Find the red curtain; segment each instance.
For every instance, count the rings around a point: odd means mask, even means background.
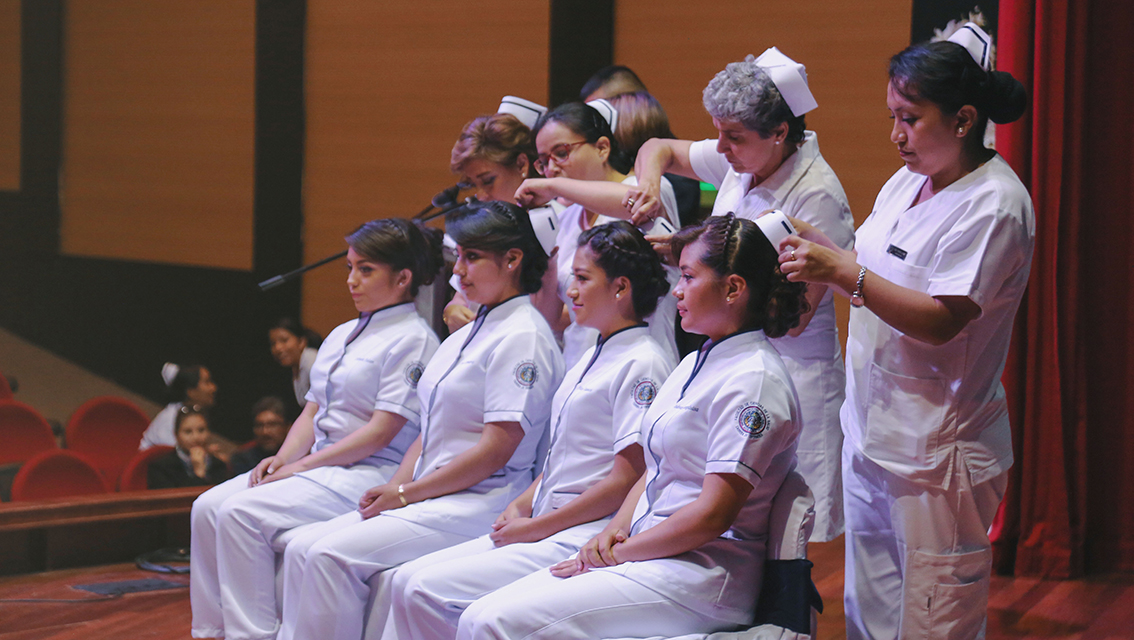
[[[1028,187],[1036,204],[1036,246],[1029,289],[1021,307],[1004,376],[1012,417],[1016,462],[994,531],[997,569],[1002,572],[1045,577],[1072,577],[1089,570],[1134,570],[1134,363],[1127,352],[1134,343],[1134,300],[1131,253],[1132,175],[1134,95],[1134,16],[1126,0],[1000,0],[997,68],[1010,72],[1027,86],[1032,103],[1023,120],[997,129],[997,147]]]

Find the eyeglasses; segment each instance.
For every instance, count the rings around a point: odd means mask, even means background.
[[[554,159],[557,165],[562,165],[567,161],[575,148],[588,142],[584,140],[573,143],[565,143],[555,146],[548,154],[540,154],[537,158],[534,164],[537,171],[541,174],[545,174],[549,161]]]

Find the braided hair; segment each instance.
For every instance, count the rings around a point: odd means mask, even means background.
[[[520,288],[525,293],[535,293],[541,289],[543,275],[548,267],[548,257],[537,239],[528,213],[517,205],[501,201],[491,201],[486,203],[475,202],[446,214],[446,231],[459,246],[502,254],[511,249],[519,249],[522,253],[520,273]]]
[[[622,219],[585,230],[580,236],[578,243],[579,248],[588,247],[594,256],[594,261],[605,273],[609,280],[625,277],[631,282],[631,297],[635,313],[640,319],[648,316],[655,310],[660,297],[668,294],[669,286],[660,258],[640,230]]]

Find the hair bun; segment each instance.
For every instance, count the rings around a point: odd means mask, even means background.
[[[1000,71],[992,71],[988,73],[987,88],[987,102],[986,109],[989,119],[996,124],[1004,124],[1013,122],[1019,119],[1026,110],[1028,102],[1027,92],[1023,85],[1009,73]]]

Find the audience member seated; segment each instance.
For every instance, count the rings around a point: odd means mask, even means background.
[[[293,388],[297,404],[302,408],[306,402],[305,398],[310,386],[310,372],[315,361],[320,340],[318,335],[303,326],[293,318],[285,317],[280,319],[269,328],[269,342],[272,356],[282,366],[291,370]]]
[[[230,457],[229,466],[233,476],[250,471],[262,460],[278,452],[289,430],[290,424],[287,419],[284,403],[279,397],[269,396],[258,401],[252,408],[254,442],[256,444],[250,448],[237,451]]]
[[[227,468],[224,462],[208,453],[206,447],[210,434],[207,418],[203,411],[195,407],[184,406],[178,410],[175,420],[176,448],[166,456],[151,462],[148,471],[148,488],[155,489],[212,485],[221,483],[228,478]]]
[[[167,406],[155,416],[144,433],[139,446],[140,451],[156,445],[175,446],[177,442],[175,435],[175,424],[179,411],[184,407],[193,407],[200,411],[206,411],[214,405],[217,388],[211,377],[210,372],[205,367],[195,363],[182,365],[166,362],[161,373],[167,389]]]

